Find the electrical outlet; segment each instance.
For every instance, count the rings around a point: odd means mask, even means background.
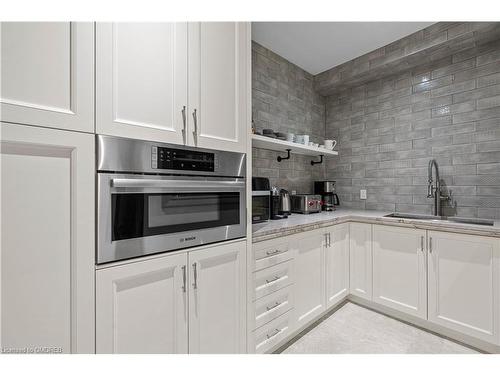
[[[360,199],[362,200],[366,200],[367,198],[367,190],[362,189],[361,191],[360,189]]]

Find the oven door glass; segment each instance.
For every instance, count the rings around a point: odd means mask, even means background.
[[[240,194],[236,192],[212,192],[208,193],[112,193],[112,241],[143,237],[224,226],[240,224]]]

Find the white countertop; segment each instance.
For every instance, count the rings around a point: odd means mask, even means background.
[[[271,220],[267,222],[252,225],[252,232],[253,242],[256,242],[277,237],[319,228],[350,221],[411,227],[422,229],[438,230],[469,234],[483,235],[495,237],[500,237],[500,221],[495,221],[493,226],[458,223],[454,222],[439,220],[428,220],[395,218],[391,217],[383,217],[393,212],[365,210],[358,210],[341,208],[331,212],[324,212],[313,214],[293,214],[286,219],[276,220]]]

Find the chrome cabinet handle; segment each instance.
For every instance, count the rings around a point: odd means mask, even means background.
[[[193,134],[195,142],[196,145],[197,141],[198,132],[197,125],[197,109],[194,109],[193,114],[193,121],[194,127]]]
[[[277,254],[281,252],[280,250],[276,249],[277,250],[270,251],[266,251],[266,254],[269,256]]]
[[[279,278],[280,280],[280,276],[274,276],[273,278],[269,280],[270,279],[266,279],[266,283],[268,284],[278,280]]]
[[[325,238],[325,247],[328,247],[329,246],[328,241],[328,233],[326,233],[324,234]]]
[[[421,251],[424,252],[424,236],[421,236]]]
[[[268,311],[270,311],[276,308],[282,304],[281,302],[275,302],[275,304],[271,306],[267,306],[266,309]]]
[[[182,113],[183,125],[182,133],[183,139],[183,143],[186,144],[186,110],[186,106],[183,106],[181,113]]]
[[[274,333],[268,334],[266,334],[267,338],[269,339],[275,336],[281,332],[281,330],[280,329],[276,329],[272,332]]]
[[[184,293],[185,293],[187,289],[186,286],[187,277],[186,272],[186,266],[184,266],[186,265],[182,266],[183,278],[183,285],[182,289]]]
[[[432,237],[429,237],[429,252],[432,253]]]
[[[328,246],[331,247],[331,233],[328,233]]]
[[[192,283],[194,289],[197,289],[198,285],[197,284],[197,264],[196,262],[192,264],[194,276],[194,280],[193,285]]]

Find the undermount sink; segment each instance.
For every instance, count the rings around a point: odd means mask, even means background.
[[[445,221],[477,225],[494,226],[494,220],[471,218],[454,217],[444,216],[422,215],[417,214],[395,213],[392,213],[384,216],[384,217],[388,217],[408,219],[424,220],[441,221]]]

